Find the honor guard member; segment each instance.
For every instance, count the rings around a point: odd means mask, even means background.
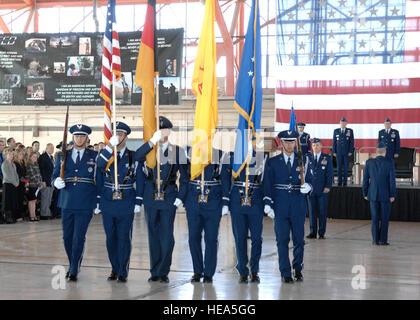
[[[94,180],[96,167],[96,161],[97,153],[91,150],[86,149],[86,145],[88,136],[91,132],[91,128],[85,125],[78,124],[71,127],[69,131],[73,135],[72,139],[74,143],[73,148],[63,152],[67,152],[64,170],[64,181],[60,176],[60,172],[63,153],[60,153],[57,158],[52,177],[52,183],[56,188],[60,190],[59,194],[58,205],[62,210],[62,222],[64,246],[68,257],[70,267],[66,276],[69,281],[77,281],[77,276],[80,270],[82,260],[87,229],[93,214],[96,201],[97,191]]]
[[[305,155],[310,152],[311,148],[310,147],[310,135],[304,131],[306,124],[304,123],[297,123],[297,125],[299,136],[301,147],[302,156],[303,155]]]
[[[332,153],[336,157],[337,163],[338,186],[347,186],[348,167],[350,158],[354,151],[354,139],[353,130],[347,127],[347,120],[343,117],[340,121],[340,128],[334,129],[333,140]]]
[[[292,283],[293,281],[289,256],[289,250],[290,232],[292,232],[293,246],[294,244],[292,264],[296,281],[303,281],[302,271],[303,267],[304,245],[304,227],[307,209],[307,202],[304,196],[311,191],[312,174],[309,162],[306,157],[299,158],[299,154],[294,152],[296,141],[299,136],[295,131],[282,131],[278,135],[282,142],[283,148],[283,152],[267,161],[265,166],[263,183],[264,187],[264,211],[269,217],[274,218],[274,228],[276,237],[279,261],[279,267],[283,283]],[[302,185],[301,172],[301,167],[303,170],[303,176],[304,182]]]
[[[187,214],[189,238],[189,246],[193,264],[194,273],[190,282],[199,282],[202,277],[204,283],[212,283],[214,274],[216,270],[217,260],[218,239],[219,225],[222,215],[226,215],[229,210],[229,194],[231,174],[229,170],[230,166],[229,154],[213,148],[212,151],[212,161],[204,169],[204,190],[201,186],[202,180],[202,173],[194,180],[189,180],[188,190],[184,206]],[[203,257],[202,242],[202,234],[204,230],[205,253]],[[187,170],[188,178],[190,178],[191,166],[188,165]],[[188,148],[188,154],[191,154],[192,148]]]
[[[382,245],[389,245],[388,240],[388,229],[391,210],[391,203],[394,202],[396,195],[396,191],[395,168],[392,161],[386,158],[387,147],[384,143],[379,142],[376,150],[377,154],[376,158],[368,160],[364,169],[363,178],[363,184],[362,189],[364,198],[370,202],[370,208],[372,219],[372,224],[371,233],[372,231],[373,244]]]
[[[262,237],[264,210],[263,193],[262,183],[264,175],[264,165],[268,157],[268,153],[261,152],[257,152],[251,143],[247,148],[252,151],[249,164],[248,187],[248,194],[246,191],[246,168],[243,168],[237,178],[234,178],[230,194],[230,209],[232,226],[236,247],[237,262],[236,267],[240,276],[239,283],[248,283],[249,272],[248,263],[251,273],[250,282],[260,283],[260,279],[258,275],[259,269],[259,264],[262,248]],[[248,232],[250,233],[251,243],[251,256],[248,260]],[[234,161],[234,154],[231,154],[231,166],[233,166]]]
[[[385,127],[386,128],[379,131],[378,139],[378,143],[382,142],[383,143],[384,143],[387,149],[386,156],[387,159],[391,159],[398,158],[400,153],[400,138],[399,131],[391,128],[391,120],[388,118],[386,118],[384,123]]]
[[[156,150],[160,153],[161,162],[160,165],[160,190],[158,186],[157,164],[154,169],[147,167],[146,162],[144,162],[143,168],[141,176],[144,184],[144,193],[143,197],[148,233],[151,277],[147,281],[152,282],[159,281],[165,283],[169,282],[168,273],[169,275],[172,258],[172,254],[175,242],[173,233],[174,231],[174,221],[177,208],[182,205],[186,195],[188,180],[184,166],[186,166],[185,151],[181,148],[168,142],[167,135],[160,143],[160,150]],[[161,116],[159,123],[160,129],[170,129],[173,127],[171,122],[166,118]],[[178,173],[180,174],[179,181],[179,190],[176,182]]]
[[[156,131],[149,143],[144,143],[135,153],[126,147],[126,143],[131,130],[129,126],[122,122],[116,122],[116,131],[117,135],[110,138],[110,145],[102,149],[97,160],[97,177],[96,181],[100,198],[100,203],[95,213],[99,211],[102,212],[103,223],[106,235],[106,243],[109,259],[113,270],[108,278],[110,281],[118,279],[119,282],[126,282],[127,280],[131,250],[132,228],[135,213],[139,213],[144,199],[141,197],[143,185],[140,180],[142,161],[139,166],[139,161],[144,160],[145,155],[153,149],[153,145],[160,139],[160,131]],[[109,146],[117,146],[118,185],[118,191],[115,184],[114,162],[106,169],[108,163],[112,157],[113,149]]]
[[[320,240],[325,238],[327,215],[327,208],[328,194],[332,187],[333,175],[333,169],[331,156],[325,153],[321,152],[322,146],[321,140],[315,137],[312,141],[312,146],[313,152],[309,157],[313,175],[312,184],[313,189],[310,195],[311,208],[310,213],[310,233],[307,237],[308,239],[316,239],[318,233]]]

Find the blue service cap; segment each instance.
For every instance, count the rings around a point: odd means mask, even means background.
[[[391,120],[387,117],[384,122],[391,122]]]
[[[343,116],[340,120],[340,122],[347,122],[346,118],[344,117]]]
[[[380,142],[378,143],[376,148],[386,148],[386,145],[382,142]]]
[[[162,116],[160,116],[159,119],[159,129],[171,129],[173,126],[171,122],[172,121],[170,121],[166,118]]]
[[[313,138],[312,141],[312,143],[317,143],[322,141],[318,138]]]
[[[297,123],[297,126],[300,127],[304,127],[307,125],[305,123],[301,122]]]
[[[116,124],[116,129],[117,133],[119,131],[123,132],[127,135],[128,135],[132,132],[131,131],[130,127],[126,124],[122,122],[117,121]],[[113,123],[112,126],[113,128]]]
[[[292,130],[286,130],[279,132],[280,133],[276,136],[279,138],[286,141],[292,141],[296,140],[299,136],[299,135],[296,131]]]
[[[86,136],[90,134],[92,130],[91,129],[90,127],[82,124],[76,124],[70,128],[70,133],[74,135],[86,135]]]

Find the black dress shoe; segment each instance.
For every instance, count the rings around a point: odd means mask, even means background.
[[[213,282],[212,277],[204,275],[203,282],[204,283],[211,283]]]
[[[158,276],[151,276],[148,280],[148,282],[156,282],[160,280],[160,277]]]
[[[379,245],[379,242],[372,241],[372,245]]]
[[[110,276],[106,279],[109,281],[112,281],[117,280],[118,276],[118,274],[114,272],[111,272]]]
[[[282,277],[282,282],[287,283],[292,283],[294,282],[292,277]]]
[[[196,282],[200,282],[200,279],[204,276],[201,274],[194,274],[191,279],[192,284],[193,283]]]
[[[306,236],[306,238],[311,239],[316,239],[316,236],[312,234],[310,234]]]
[[[118,280],[116,281],[120,282],[124,282],[123,283],[127,282],[127,277],[122,276],[118,276]]]
[[[391,245],[387,242],[380,242],[379,245],[386,245],[384,246]]]
[[[66,276],[65,278],[68,279],[69,277],[69,273],[70,275],[69,271],[67,271]]]
[[[319,235],[319,239],[325,239],[325,236],[323,235]]]
[[[45,216],[40,216],[40,220],[49,220],[50,218],[51,217]]]
[[[301,272],[299,271],[295,271],[295,281],[299,282],[303,281],[303,276]]]
[[[251,273],[251,283],[260,283],[260,279],[258,275],[258,273]]]
[[[75,282],[77,281],[77,276],[75,275],[69,274],[68,281]]]
[[[169,283],[169,278],[165,275],[166,276],[161,276],[160,278],[160,282],[163,283]]]
[[[248,275],[241,275],[239,281],[239,283],[243,283],[247,284],[248,282]]]

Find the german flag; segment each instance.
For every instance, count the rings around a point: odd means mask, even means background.
[[[134,80],[137,85],[142,88],[142,109],[143,131],[143,138],[145,142],[149,141],[156,130],[155,99],[154,77],[157,71],[156,55],[155,44],[156,26],[155,22],[156,12],[156,0],[148,0],[146,15],[137,62],[135,78]],[[156,146],[146,157],[147,166],[153,169],[156,165]]]

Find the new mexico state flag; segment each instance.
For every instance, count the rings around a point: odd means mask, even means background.
[[[198,52],[195,61],[194,71],[192,79],[192,90],[197,98],[191,159],[191,180],[196,179],[203,171],[206,166],[211,162],[212,152],[212,138],[218,121],[217,108],[217,90],[216,67],[216,49],[214,25],[215,21],[215,1],[211,0],[206,0],[204,18],[198,48]]]

